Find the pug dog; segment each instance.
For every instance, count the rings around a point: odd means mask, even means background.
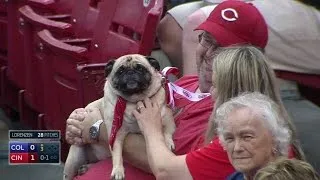
[[[77,174],[79,169],[84,169],[82,165],[105,159],[109,157],[111,152],[112,157],[113,167],[111,175],[111,179],[120,180],[124,179],[125,175],[122,156],[123,144],[125,138],[128,133],[141,133],[137,122],[132,113],[136,108],[137,101],[141,101],[148,97],[158,104],[161,109],[161,114],[163,126],[163,130],[166,143],[169,149],[173,150],[175,147],[172,137],[175,129],[175,125],[171,109],[167,106],[166,99],[166,93],[162,83],[163,83],[163,79],[160,73],[160,66],[157,60],[153,58],[144,56],[137,54],[123,56],[115,60],[110,61],[105,67],[106,81],[104,88],[104,97],[100,99],[99,105],[98,107],[103,115],[104,123],[107,129],[109,142],[102,142],[95,144],[91,144],[83,146],[71,145],[64,170],[64,179],[71,179]],[[126,104],[123,113],[123,119],[121,127],[114,134],[114,115],[119,98],[122,98]],[[106,143],[109,143],[109,151],[106,147]],[[114,138],[111,145],[110,140]]]

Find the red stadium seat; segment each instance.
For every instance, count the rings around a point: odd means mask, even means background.
[[[30,0],[28,1],[24,0],[19,1],[8,1],[6,5],[7,5],[8,21],[9,22],[8,27],[8,58],[10,61],[8,64],[8,75],[10,80],[16,85],[20,88],[24,88],[24,79],[21,77],[24,77],[24,65],[22,60],[24,56],[23,49],[23,38],[19,32],[24,24],[25,22],[21,21],[18,9],[26,4],[30,4],[30,6],[37,9],[36,13],[47,14],[51,14],[53,13],[70,11],[74,0],[53,1],[45,0]],[[59,5],[65,8],[59,8],[54,11],[54,7]]]
[[[320,95],[319,97],[320,91],[320,75],[316,74],[294,73],[296,72],[282,71],[276,70],[275,72],[278,78],[279,78],[291,81],[296,81],[299,86],[301,95],[308,99],[320,107]]]
[[[92,0],[82,0],[75,4],[71,14],[40,15],[34,12],[32,8],[27,5],[20,8],[19,10],[21,14],[23,25],[22,31],[23,37],[24,62],[25,64],[24,69],[26,74],[23,78],[25,82],[25,88],[19,93],[19,103],[20,119],[24,121],[31,118],[34,119],[34,114],[39,114],[39,118],[42,118],[44,113],[43,104],[43,84],[42,73],[40,69],[42,63],[44,62],[41,55],[38,55],[42,47],[38,39],[37,32],[47,27],[59,37],[67,38],[71,38],[75,36],[86,37],[92,36],[92,29],[97,18],[98,12],[97,8],[91,4]]]
[[[28,0],[27,3],[30,6],[37,10],[37,12],[41,12],[41,14],[46,15],[46,14],[49,15],[60,13],[70,13],[75,2],[75,0]],[[41,11],[42,10],[44,11]]]
[[[47,30],[40,31],[38,34],[44,46],[43,51],[45,58],[45,64],[43,68],[46,75],[44,75],[45,101],[45,120],[43,124],[46,124],[47,128],[54,129],[60,129],[63,133],[65,130],[65,122],[70,113],[76,108],[83,107],[88,103],[102,96],[102,90],[104,79],[104,64],[111,58],[116,58],[122,55],[134,53],[149,55],[153,48],[156,32],[156,28],[160,20],[163,8],[163,0],[152,0],[148,1],[134,0],[116,0],[115,8],[110,1],[99,3],[100,11],[96,26],[94,29],[94,34],[92,39],[86,39],[60,40],[56,38]],[[103,63],[101,64],[93,64],[95,63]]]
[[[5,2],[0,2],[0,70],[3,66],[4,68],[7,64],[7,26],[8,22],[7,17],[7,8]],[[0,105],[4,104],[3,99],[2,93],[0,90]],[[3,84],[0,77],[0,89],[1,89]]]
[[[6,106],[7,106],[16,110],[18,109],[18,91],[19,89],[17,83],[14,83],[13,78],[14,80],[14,76],[11,76],[7,67],[11,65],[12,60],[11,62],[10,60],[15,58],[18,57],[18,59],[21,52],[17,54],[16,48],[20,45],[16,42],[18,42],[19,38],[15,32],[19,33],[18,32],[18,20],[17,11],[18,7],[19,7],[25,3],[25,1],[8,1],[4,3],[6,11],[7,17],[6,37],[7,41],[7,60],[6,65],[2,67],[0,72],[1,74],[1,101],[5,107]]]
[[[320,89],[320,75],[311,74],[301,73],[292,72],[286,71],[282,71],[276,70],[275,72],[277,77],[283,79],[297,82],[299,84],[313,88]]]
[[[48,13],[59,12],[70,12],[70,9],[73,5],[74,0],[28,0],[27,2],[24,0],[20,0],[20,2],[19,3],[15,2],[3,1],[0,2],[0,64],[2,67],[5,60],[6,62],[7,58],[7,40],[8,42],[7,33],[7,27],[8,23],[7,10],[11,11],[14,10],[16,11],[19,6],[20,5],[24,5],[22,4],[27,3],[31,6],[37,8],[39,12],[40,11]]]
[[[7,15],[7,10],[5,2],[0,2],[0,67],[5,66],[7,62],[7,27],[8,22]]]
[[[23,47],[23,39],[19,31],[23,22],[19,21],[20,17],[18,11],[18,10],[22,5],[28,4],[32,7],[35,8],[37,13],[49,15],[50,14],[58,12],[70,12],[70,8],[73,7],[72,3],[76,0],[27,0],[16,0],[12,1],[8,0],[10,1],[5,1],[5,8],[7,16],[7,24],[6,31],[1,32],[0,36],[4,35],[8,38],[7,51],[8,60],[7,65],[1,68],[0,75],[2,80],[1,82],[1,104],[11,109],[18,110],[18,94],[20,89],[24,89],[25,82],[24,80],[25,74],[23,56],[24,58]],[[4,33],[7,32],[7,35]]]

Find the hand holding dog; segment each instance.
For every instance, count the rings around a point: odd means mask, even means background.
[[[90,143],[95,143],[93,142],[95,141],[90,138],[89,130],[92,125],[97,121],[101,119],[102,119],[99,109],[95,108],[86,109],[82,108],[78,108],[72,112],[67,120],[66,135],[66,139],[69,144],[82,145]]]
[[[80,124],[80,122],[84,120],[86,114],[86,110],[83,108],[78,108],[73,111],[68,118],[66,124],[66,139],[69,144],[73,144],[82,145],[83,143],[82,138],[81,140],[82,128],[83,128]]]
[[[139,101],[137,104],[137,109],[133,111],[133,114],[135,118],[136,118],[141,131],[142,131],[145,136],[147,136],[155,132],[159,132],[162,133],[162,127],[161,110],[158,104],[154,102],[151,99],[147,98],[143,101]]]

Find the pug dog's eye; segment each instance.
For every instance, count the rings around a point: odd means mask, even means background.
[[[118,70],[118,73],[122,74],[124,72],[124,68],[122,67],[121,66]]]
[[[142,71],[143,71],[144,68],[143,65],[139,64],[137,64],[136,67],[137,70]]]

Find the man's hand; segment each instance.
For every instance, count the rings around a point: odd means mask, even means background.
[[[102,119],[99,109],[95,108],[86,109],[82,108],[78,108],[80,109],[77,109],[72,112],[67,120],[66,135],[66,139],[69,144],[83,145],[84,144],[93,143],[96,141],[91,138],[90,137],[89,130],[92,125],[97,121],[101,119]]]
[[[79,108],[77,109],[76,109],[72,112],[67,120],[66,129],[66,139],[68,143],[73,145],[74,144],[81,145],[83,144],[83,140],[81,138],[82,131],[83,127],[80,124],[84,119],[86,115],[87,111],[83,108]]]

